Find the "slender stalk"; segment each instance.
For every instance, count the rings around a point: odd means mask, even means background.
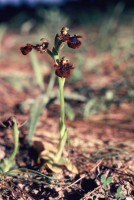
[[[63,124],[64,124],[65,120],[65,110],[64,107],[65,109],[64,102],[64,90],[65,78],[62,78],[58,77],[59,88],[60,94],[60,117]]]
[[[60,133],[59,144],[57,153],[55,157],[55,162],[58,162],[61,158],[63,150],[67,140],[68,135],[66,126],[65,125],[65,113],[64,98],[64,90],[65,78],[62,78],[58,77],[59,86],[60,96],[60,116],[59,129]]]
[[[65,78],[58,77],[59,88],[60,98],[60,114],[59,129],[60,135],[59,139],[59,143],[57,153],[55,156],[54,161],[56,164],[61,159],[63,151],[64,148],[68,137],[67,129],[65,125],[65,113],[64,96],[64,90]],[[55,46],[53,48],[52,53],[48,48],[47,52],[54,60],[56,63],[59,59],[59,49],[62,43],[62,42],[58,40],[58,44],[56,40],[58,35],[56,35],[55,44]]]

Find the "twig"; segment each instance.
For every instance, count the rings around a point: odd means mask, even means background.
[[[101,160],[97,162],[97,163],[90,171],[92,172],[102,163],[103,159],[101,159]]]

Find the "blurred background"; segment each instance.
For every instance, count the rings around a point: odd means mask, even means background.
[[[132,0],[113,0],[109,1],[105,0],[89,0],[85,1],[79,0],[0,0],[0,22],[8,22],[15,17],[19,19],[21,23],[25,21],[30,18],[40,22],[44,19],[43,13],[44,11],[56,8],[62,13],[60,14],[64,13],[68,15],[68,18],[72,18],[74,20],[72,22],[82,23],[83,19],[85,21],[92,16],[92,18],[96,16],[95,15],[104,14],[104,13],[112,11],[117,5],[118,4],[124,6],[123,12],[125,12],[129,10],[133,11],[134,1]],[[81,17],[84,17],[84,15],[88,18],[86,19]],[[88,21],[86,22],[90,24]]]
[[[115,199],[114,195],[118,194],[117,198],[124,198],[124,194],[128,200],[134,195],[132,183],[133,165],[134,121],[134,0],[0,0],[0,126],[3,128],[0,131],[0,158],[4,157],[6,152],[10,152],[13,146],[12,129],[5,130],[4,125],[9,124],[9,129],[12,124],[7,118],[15,115],[19,128],[22,127],[20,131],[20,153],[17,158],[17,165],[37,170],[40,168],[42,173],[46,173],[47,164],[44,165],[35,163],[35,158],[39,155],[38,160],[42,160],[42,156],[46,156],[44,150],[49,150],[54,151],[57,144],[59,135],[58,130],[60,111],[58,82],[54,72],[54,60],[46,53],[40,53],[34,50],[27,55],[22,55],[20,48],[29,43],[34,45],[41,44],[40,38],[46,38],[49,42],[49,50],[53,48],[55,35],[60,33],[61,27],[68,27],[70,35],[78,34],[82,43],[78,49],[71,49],[65,44],[60,53],[60,58],[66,56],[74,67],[69,78],[66,79],[65,86],[65,105],[66,123],[68,128],[69,136],[66,147],[67,151],[64,155],[73,161],[80,170],[80,174],[73,176],[68,173],[64,170],[64,178],[61,172],[55,181],[49,181],[51,188],[43,177],[32,184],[32,175],[29,176],[30,190],[28,184],[24,185],[28,178],[27,174],[24,181],[13,179],[3,179],[8,180],[5,185],[0,196],[9,194],[14,190],[12,199],[33,198],[40,199],[46,198],[57,199],[58,191],[65,192],[65,199],[84,199],[83,195],[86,194],[85,199],[89,198],[98,199],[100,193],[100,199],[111,198]],[[32,147],[26,144],[25,135],[29,140],[33,139]],[[54,184],[58,183],[58,179],[62,181],[56,189]],[[46,194],[44,192],[43,179],[45,181],[46,187]],[[71,185],[67,188],[66,184],[73,182],[74,187]],[[37,188],[38,182],[43,191],[40,188],[38,193]],[[112,183],[107,180],[112,177]],[[40,198],[35,198],[37,193]],[[70,163],[68,168],[72,169]],[[101,175],[105,176],[103,181]],[[81,180],[78,183],[75,179]],[[8,191],[6,186],[10,186]],[[131,192],[131,197],[127,197]],[[98,177],[95,183],[95,177]],[[19,182],[19,188],[16,186]],[[76,181],[78,185],[74,185]],[[99,181],[102,187],[99,186]],[[38,154],[42,151],[41,155]]]
[[[50,43],[50,48],[53,48],[53,39],[56,34],[60,32],[61,28],[65,26],[69,27],[71,36],[73,34],[83,35],[81,48],[75,50],[65,47],[62,54],[67,56],[74,65],[76,67],[71,76],[67,81],[67,92],[70,91],[73,96],[71,100],[67,94],[66,101],[69,101],[71,108],[77,108],[74,115],[79,116],[89,117],[101,112],[105,113],[113,110],[114,113],[118,109],[128,110],[128,116],[132,110],[132,106],[134,97],[134,53],[133,49],[134,45],[134,0],[89,0],[85,1],[81,0],[0,0],[0,65],[1,97],[2,95],[1,103],[4,107],[6,101],[6,106],[4,112],[14,105],[13,101],[18,102],[23,99],[27,99],[27,91],[32,93],[36,96],[38,92],[33,92],[37,85],[35,72],[33,66],[33,61],[40,67],[45,87],[48,83],[48,78],[51,74],[53,63],[51,59],[46,55],[37,54],[33,57],[27,56],[23,56],[20,52],[19,48],[27,43],[38,44],[41,38],[47,38]],[[10,87],[14,88],[18,95],[23,95],[15,100],[12,91],[10,101],[6,99],[6,92],[11,89]],[[3,106],[0,111],[3,112]],[[17,112],[15,109],[13,112]]]

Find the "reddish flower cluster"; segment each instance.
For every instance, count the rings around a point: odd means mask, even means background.
[[[67,42],[67,45],[71,48],[75,49],[80,47],[81,43],[82,42],[78,39],[83,37],[79,35],[76,35],[70,36],[69,32],[68,34],[69,29],[67,27],[63,27],[60,32],[60,35],[57,34],[55,38],[55,45],[52,51],[51,51],[48,49],[49,43],[47,39],[43,38],[40,41],[43,43],[34,45],[28,43],[24,46],[20,48],[20,52],[21,51],[23,55],[26,55],[32,51],[32,49],[36,49],[35,50],[40,52],[41,53],[47,52],[50,56],[56,60],[54,65],[55,69],[56,67],[55,74],[60,77],[67,78],[69,77],[72,69],[74,69],[73,65],[69,63],[69,60],[64,57],[60,60],[57,61],[56,59],[57,59],[60,47],[62,43],[63,42]]]
[[[73,65],[69,63],[69,60],[64,57],[61,59],[61,60],[54,64],[54,68],[55,66],[56,68],[55,74],[60,77],[64,78],[68,78],[70,76],[70,72],[73,68],[74,69]]]
[[[67,27],[63,27],[61,30],[59,37],[59,41],[60,40],[63,42],[67,42],[67,45],[71,48],[75,49],[80,47],[81,43],[80,39],[79,41],[78,38],[82,38],[82,36],[78,35],[70,36],[70,34],[68,32],[69,29]]]
[[[42,41],[42,44],[33,45],[28,43],[27,45],[26,43],[26,46],[20,48],[20,52],[21,51],[23,55],[27,55],[28,53],[32,51],[32,49],[34,49],[40,52],[41,53],[46,52],[49,44],[47,39],[43,38],[39,41]]]

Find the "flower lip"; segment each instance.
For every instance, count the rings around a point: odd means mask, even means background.
[[[75,37],[70,37],[69,40],[74,43],[75,43],[79,40]]]
[[[63,66],[59,66],[59,70],[63,71],[67,71],[68,70],[66,66],[62,65]]]
[[[70,36],[68,42],[67,40],[67,45],[71,48],[75,49],[80,47],[81,43],[81,41],[77,38],[82,38],[82,36],[78,35],[79,36],[75,35],[74,36]]]

